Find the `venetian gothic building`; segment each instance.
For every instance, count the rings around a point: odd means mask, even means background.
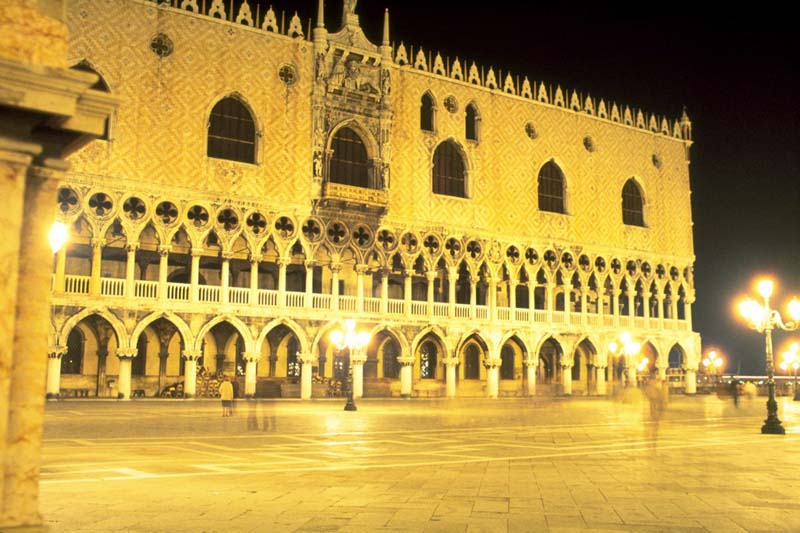
[[[535,394],[605,394],[607,386],[643,374],[685,373],[689,393],[693,392],[701,339],[692,329],[693,251],[689,174],[690,123],[685,114],[676,121],[588,95],[391,41],[387,12],[379,46],[364,36],[353,0],[345,1],[338,30],[325,28],[321,0],[313,29],[299,19],[221,0],[71,0],[67,5],[70,65],[100,75],[94,87],[120,100],[102,136],[70,157],[71,169],[60,182],[54,212],[70,229],[70,242],[54,259],[48,392],[127,397],[182,389],[186,396],[214,394],[208,375],[236,376],[242,393],[259,396],[318,396],[333,392],[349,363],[349,353],[333,347],[328,334],[349,317],[373,336],[363,353],[353,354],[359,396],[497,396]],[[608,345],[625,330],[642,346],[634,357],[609,353]]]

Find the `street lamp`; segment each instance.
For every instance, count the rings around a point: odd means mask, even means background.
[[[626,359],[626,376],[627,374],[627,368],[630,368],[632,362],[639,353],[641,348],[641,344],[633,341],[629,332],[624,332],[620,334],[618,341],[613,341],[609,343],[608,350],[611,354],[616,356],[625,355]],[[638,363],[637,368],[640,371],[645,369],[649,361],[646,357]],[[630,376],[628,375],[628,383],[630,380]]]
[[[706,374],[712,374],[715,378],[715,382],[719,382],[719,374],[721,373],[724,366],[724,358],[716,350],[712,349],[707,352],[705,357],[702,362],[705,369]]]
[[[794,377],[794,384],[793,388],[794,392],[793,401],[800,401],[800,392],[797,385],[798,368],[800,368],[800,343],[794,342],[790,344],[789,349],[783,352],[781,356],[783,360],[780,364],[780,368],[786,372],[790,367],[793,371]]]
[[[54,254],[59,252],[68,239],[68,228],[63,222],[55,221],[51,227],[49,234],[49,241]]]
[[[348,382],[348,398],[344,410],[347,411],[356,411],[357,409],[354,401],[353,386],[353,359],[360,355],[360,351],[367,345],[370,339],[370,334],[364,331],[358,332],[355,331],[355,320],[349,319],[344,322],[344,331],[337,329],[330,333],[330,339],[339,351],[349,349]]]
[[[775,399],[774,360],[772,337],[772,330],[776,328],[787,331],[799,329],[800,323],[800,300],[795,298],[787,305],[792,322],[784,322],[779,312],[771,308],[769,303],[774,287],[773,281],[766,279],[761,279],[757,284],[758,291],[764,301],[763,305],[751,298],[744,299],[739,305],[739,310],[741,314],[747,321],[750,328],[765,334],[766,369],[768,376],[768,387],[769,397],[767,403],[767,418],[760,432],[767,434],[785,434],[785,430],[777,416],[777,403]]]

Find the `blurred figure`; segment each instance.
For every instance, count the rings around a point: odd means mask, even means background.
[[[739,384],[737,379],[732,379],[729,388],[732,399],[735,407],[738,408],[739,404]]]
[[[232,405],[234,394],[233,386],[229,377],[225,377],[219,388],[219,392],[223,411],[222,417],[228,417],[232,415]]]
[[[751,381],[749,381],[744,384],[743,388],[743,392],[744,396],[746,396],[749,401],[755,398],[757,394],[757,386]]]
[[[649,381],[645,387],[644,393],[649,403],[650,413],[650,424],[647,426],[649,430],[649,437],[651,440],[650,446],[654,448],[658,435],[659,424],[666,407],[666,396],[660,379],[656,378]]]

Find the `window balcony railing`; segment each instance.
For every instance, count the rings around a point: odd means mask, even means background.
[[[254,297],[250,288],[228,287],[226,300],[221,286],[197,285],[197,301],[204,303],[226,304],[245,307],[289,308],[312,311],[339,311],[347,313],[362,313],[366,315],[382,315],[384,307],[389,315],[427,318],[430,310],[433,317],[447,319],[451,317],[451,304],[444,302],[433,302],[431,309],[427,301],[413,300],[407,303],[404,299],[388,298],[384,304],[381,298],[363,297],[363,310],[358,312],[358,297],[350,295],[339,295],[336,309],[332,294],[326,294],[286,291],[282,302],[276,290],[257,290]],[[691,324],[682,319],[605,314],[601,315],[594,312],[571,311],[568,315],[565,311],[549,311],[542,309],[514,309],[500,305],[495,309],[494,318],[490,318],[490,307],[485,305],[452,304],[454,319],[524,323],[547,323],[549,319],[555,324],[580,325],[590,327],[630,327],[636,329],[660,328],[665,330],[691,332]],[[90,276],[64,275],[64,293],[74,295],[94,295]],[[113,278],[99,278],[99,297],[122,298],[128,296],[125,279]],[[156,281],[135,280],[133,284],[133,297],[137,299],[158,300],[160,296],[160,284]],[[166,302],[191,302],[190,284],[167,282],[166,287]]]

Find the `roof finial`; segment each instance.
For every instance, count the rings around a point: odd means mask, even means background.
[[[385,10],[383,29],[382,45],[387,47],[390,43],[389,38],[389,10],[387,7]]]
[[[316,27],[320,28],[324,28],[324,0],[318,0],[318,4],[317,17]]]

